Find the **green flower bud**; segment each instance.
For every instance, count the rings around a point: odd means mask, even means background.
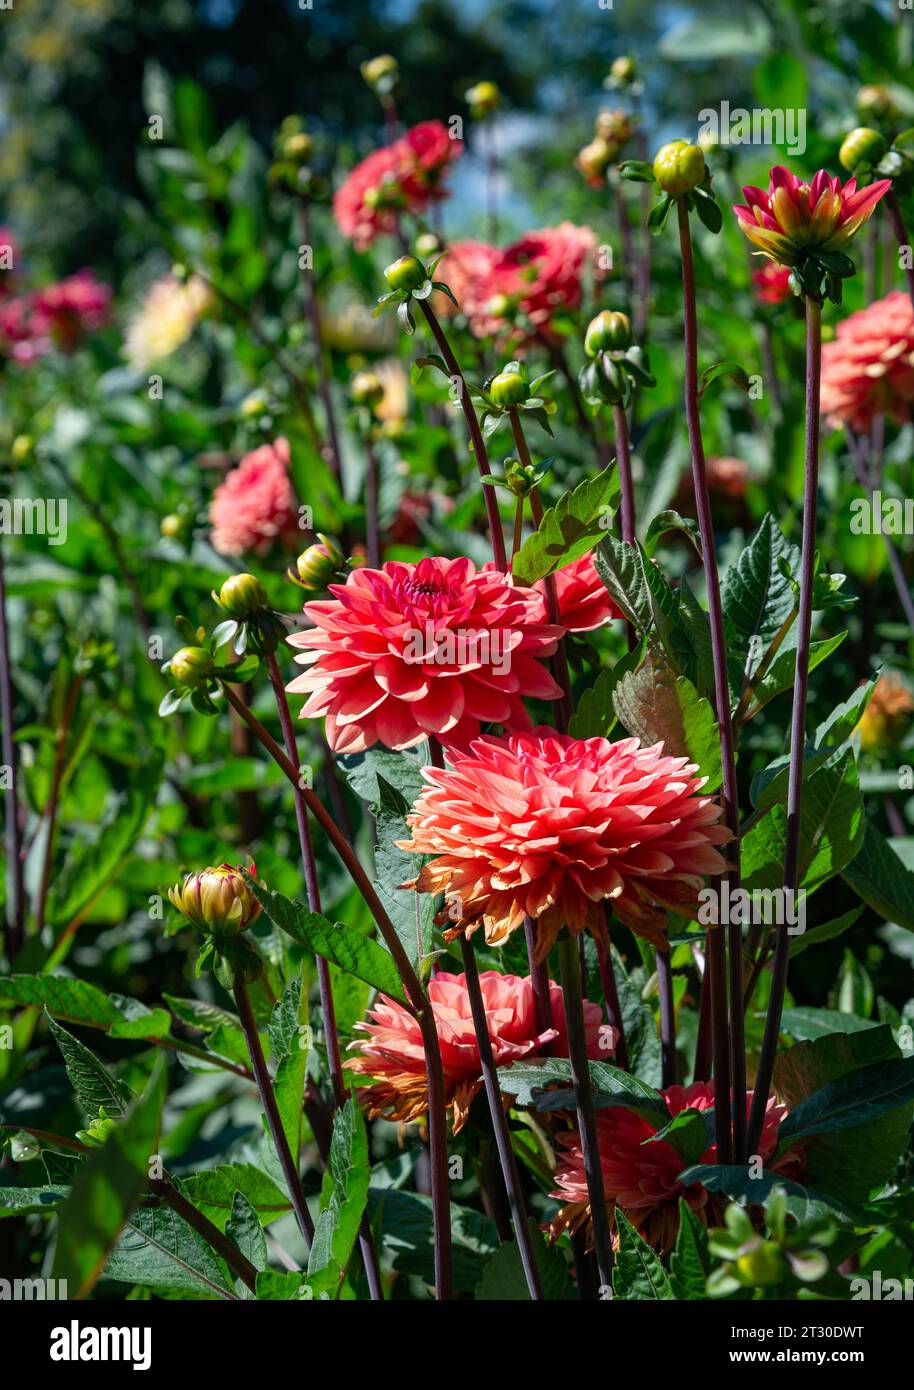
[[[484,81],[477,84],[466,92],[465,97],[474,119],[482,119],[494,113],[499,107],[501,103],[501,94],[497,85],[490,81]]]
[[[164,517],[160,524],[160,532],[163,537],[169,539],[180,538],[184,529],[184,523],[179,515],[173,513]]]
[[[282,156],[290,160],[302,164],[307,163],[313,152],[313,141],[310,135],[303,131],[299,131],[286,137],[282,142]]]
[[[605,178],[608,169],[619,150],[603,137],[597,136],[593,141],[581,148],[576,159],[576,165],[591,186],[598,186]]]
[[[520,497],[527,496],[537,482],[536,468],[527,468],[516,458],[505,459],[504,470],[504,476],[507,486],[514,495]]]
[[[653,162],[653,174],[662,191],[676,197],[691,191],[702,183],[707,175],[703,152],[700,147],[680,139],[668,143],[659,150]]]
[[[356,373],[350,380],[350,393],[353,401],[357,404],[363,404],[373,406],[379,403],[384,397],[384,387],[382,381],[373,371],[362,371]]]
[[[512,314],[514,305],[511,297],[503,293],[494,296],[488,302],[486,306],[486,312],[493,317],[500,318],[507,318]]]
[[[191,689],[203,686],[209,678],[214,667],[213,657],[205,648],[188,646],[178,650],[169,662],[169,669],[172,677],[178,685]]]
[[[386,267],[384,274],[386,280],[391,289],[395,291],[408,292],[419,289],[426,282],[427,274],[424,266],[415,256],[405,255]]]
[[[34,439],[31,435],[20,434],[13,439],[11,450],[12,457],[15,462],[25,462],[30,456],[34,447]]]
[[[169,901],[194,925],[204,932],[215,932],[226,935],[234,935],[244,931],[260,916],[261,908],[238,867],[225,864],[185,876],[183,884],[175,885],[168,890]],[[252,862],[248,871],[252,877],[256,877],[256,867]]]
[[[604,310],[591,320],[585,335],[585,350],[588,356],[593,357],[604,351],[623,351],[632,345],[631,321],[625,313]]]
[[[618,86],[629,86],[636,78],[636,66],[633,58],[626,54],[615,59],[612,64],[610,70],[611,77]]]
[[[240,410],[243,419],[257,419],[268,412],[268,401],[266,395],[260,391],[253,391],[246,396],[241,403]]]
[[[845,170],[852,171],[861,163],[876,164],[886,152],[887,146],[885,139],[879,132],[871,128],[860,126],[849,132],[842,143],[839,153],[839,161]]]
[[[76,1136],[86,1147],[101,1147],[117,1127],[117,1121],[107,1115],[104,1107],[100,1107],[98,1115],[91,1123],[87,1129],[76,1132]]]
[[[755,1285],[772,1285],[781,1281],[788,1272],[788,1266],[776,1242],[768,1240],[763,1242],[753,1251],[739,1257],[736,1262],[738,1272],[748,1282]]]
[[[516,406],[524,403],[529,395],[528,381],[525,374],[518,368],[516,363],[509,368],[496,375],[489,384],[489,393],[496,405],[505,408]]]
[[[344,558],[341,553],[326,536],[320,535],[320,544],[313,544],[300,554],[296,562],[296,569],[299,581],[306,589],[317,591],[324,590],[344,565]]]
[[[416,256],[424,263],[442,252],[443,248],[439,237],[434,232],[425,232],[416,237],[414,248]]]
[[[361,75],[368,86],[375,90],[385,88],[390,91],[398,78],[398,64],[396,58],[388,54],[383,54],[361,63],[360,68]]]
[[[219,604],[232,618],[241,619],[248,617],[257,611],[268,607],[268,597],[263,585],[257,577],[248,573],[242,573],[228,578],[222,585],[219,595]]]
[[[855,101],[858,112],[865,118],[874,119],[878,121],[889,121],[898,115],[898,108],[897,103],[891,91],[887,86],[879,84],[864,85],[858,92]]]

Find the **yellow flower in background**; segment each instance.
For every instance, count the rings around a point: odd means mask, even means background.
[[[861,749],[866,752],[875,752],[889,748],[898,743],[904,733],[914,709],[914,699],[908,688],[896,674],[888,673],[878,679],[866,709],[856,727],[860,737]]]
[[[128,325],[124,353],[133,369],[143,370],[170,355],[188,340],[201,316],[207,311],[212,299],[210,290],[200,277],[192,276],[183,281],[170,274],[156,281],[150,288],[140,310]]]

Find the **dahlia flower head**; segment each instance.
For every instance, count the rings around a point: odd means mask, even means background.
[[[536,921],[536,959],[543,960],[565,924],[574,934],[586,929],[605,943],[604,902],[609,900],[616,915],[635,932],[666,950],[666,909],[694,916],[704,875],[721,873],[727,866],[717,847],[730,839],[718,801],[699,794],[704,782],[687,758],[665,756],[662,743],[645,749],[635,737],[612,743],[603,738],[575,739],[543,727],[526,732],[477,738],[466,753],[451,754],[449,768],[423,768],[426,785],[406,822],[413,838],[398,843],[402,849],[428,856],[415,879],[403,886],[446,895],[447,939],[482,928],[488,944],[499,945],[529,917]]]
[[[811,182],[800,181],[789,169],[777,165],[771,171],[768,191],[750,186],[742,188],[747,205],[735,205],[734,211],[743,232],[768,258],[789,268],[801,263],[809,253],[842,251],[868,218],[891,185],[891,180],[881,180],[858,190],[854,177],[842,186],[840,179],[820,169]]]
[[[907,422],[914,399],[914,310],[907,292],[896,291],[852,314],[838,325],[835,339],[822,346],[821,410],[833,427],[847,426],[858,432],[868,431],[877,415],[889,415],[899,423]]]
[[[434,202],[448,195],[443,178],[445,170],[462,152],[463,142],[452,137],[441,122],[432,120],[415,126],[399,139],[371,154],[352,170],[333,197],[333,213],[340,231],[363,251],[381,234],[396,234],[400,213],[422,214]]]
[[[914,696],[902,680],[895,672],[887,672],[878,679],[865,709],[856,727],[862,749],[869,753],[886,751],[897,745],[906,731],[914,711]]]
[[[212,296],[208,286],[199,276],[190,276],[184,281],[169,273],[151,285],[140,309],[128,324],[124,352],[132,368],[141,371],[166,358],[189,340],[199,320],[211,304]]]
[[[679,1222],[679,1200],[681,1196],[704,1225],[715,1211],[715,1198],[702,1184],[683,1185],[678,1176],[688,1165],[673,1146],[665,1141],[644,1143],[659,1128],[629,1109],[598,1109],[596,1120],[598,1144],[605,1193],[612,1208],[619,1208],[648,1242],[664,1253],[674,1246]],[[551,1195],[564,1203],[552,1224],[552,1235],[590,1225],[590,1209],[586,1177],[578,1129],[557,1136],[562,1151],[555,1177],[556,1186]],[[787,1110],[770,1096],[758,1148],[767,1170],[795,1177],[803,1158],[795,1148],[787,1151],[769,1169],[768,1162],[776,1150],[778,1130]],[[672,1118],[688,1108],[703,1111],[714,1109],[714,1081],[671,1086],[662,1091]],[[716,1141],[696,1161],[704,1165],[717,1163]],[[747,1098],[747,1117],[752,1099],[751,1091]]]
[[[44,324],[37,324],[33,311],[33,299],[31,295],[11,295],[0,300],[0,354],[23,366],[30,365],[50,352],[52,345]]]
[[[592,553],[587,553],[554,572],[559,625],[568,633],[581,633],[592,631],[624,616],[613,600],[597,572]],[[533,587],[542,597],[543,621],[548,621],[545,580],[539,580]],[[484,565],[484,570],[497,572],[493,561]]]
[[[790,285],[790,268],[767,260],[759,269],[752,272],[752,280],[757,298],[761,303],[774,304],[785,302],[793,297]]]
[[[298,522],[298,505],[290,474],[290,448],[287,438],[280,437],[247,454],[214,491],[209,510],[212,546],[219,552],[228,556],[265,555],[278,543],[294,550],[301,538]]]
[[[427,1079],[422,1038],[418,1022],[407,1010],[382,994],[365,1021],[354,1025],[367,1036],[348,1045],[360,1055],[346,1063],[348,1070],[372,1080],[360,1097],[369,1104],[371,1117],[381,1115],[404,1122],[420,1118],[428,1108]],[[537,1027],[533,990],[530,979],[489,971],[480,973],[480,984],[495,1063],[500,1067],[533,1056],[547,1046],[551,1056],[569,1056],[563,993],[559,985],[549,981],[552,1027],[541,1031]],[[439,1038],[447,1106],[452,1108],[454,1134],[461,1130],[475,1096],[484,1082],[465,976],[440,972],[430,983],[428,993]],[[600,1005],[584,1000],[584,1017],[588,1056],[595,1059],[611,1057],[618,1038],[617,1030],[603,1023]]]
[[[87,333],[103,326],[108,319],[112,294],[111,288],[97,279],[91,269],[85,268],[75,274],[36,292],[33,297],[32,306],[36,332],[40,335],[47,335],[54,343],[65,351],[72,351]]]
[[[431,557],[414,564],[387,561],[380,569],[353,569],[344,584],[329,586],[330,599],[305,603],[304,614],[315,626],[290,635],[288,643],[302,651],[295,661],[311,668],[288,684],[289,692],[309,694],[301,717],[324,717],[327,741],[335,752],[358,753],[378,742],[396,750],[412,747],[435,734],[446,747],[465,746],[479,731],[481,721],[511,728],[530,727],[523,698],[556,699],[561,690],[541,662],[554,653],[563,628],[545,623],[542,597],[537,591],[514,586],[503,573],[476,569],[471,560]]]
[[[452,243],[440,264],[437,276],[450,286],[476,338],[494,337],[520,348],[542,339],[557,341],[553,321],[560,312],[577,310],[581,303],[584,270],[598,243],[593,230],[565,221],[556,227],[528,232],[518,241],[503,249],[472,241]],[[516,314],[526,322],[514,324]]]

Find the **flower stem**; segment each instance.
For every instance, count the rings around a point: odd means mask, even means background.
[[[553,1029],[553,1020],[549,982],[548,969],[545,961],[536,962],[536,921],[526,915],[524,927],[528,961],[529,974],[534,1000],[534,1009],[537,1032],[541,1033]],[[548,1054],[551,1050],[548,1044],[544,1051]]]
[[[369,568],[378,569],[381,563],[381,546],[379,522],[379,468],[377,455],[371,437],[366,437],[365,442],[366,468],[365,485],[366,533],[367,560]]]
[[[910,260],[911,244],[909,240],[903,214],[894,190],[889,190],[885,198],[885,203],[892,229],[900,251],[909,253],[905,259]],[[914,307],[914,265],[906,264],[904,270],[908,292]]]
[[[806,451],[797,651],[792,712],[784,875],[785,894],[795,892],[799,885],[799,865],[806,712],[815,559],[820,417],[821,335],[821,303],[806,296]],[[749,1122],[748,1151],[755,1154],[761,1136],[773,1071],[788,975],[790,938],[785,912],[783,921],[778,925],[770,997]]]
[[[531,1300],[540,1301],[543,1297],[541,1283],[529,1227],[525,1200],[520,1183],[495,1065],[473,943],[464,932],[460,938],[466,984],[479,1050],[482,1073],[503,1177],[508,1197],[515,1237]]]
[[[657,950],[654,954],[657,968],[660,1009],[662,1074],[662,1084],[664,1088],[676,1084],[677,1076],[675,1026],[675,1012],[670,952]]]
[[[306,307],[310,322],[316,359],[318,388],[323,408],[327,435],[327,446],[321,451],[329,465],[338,486],[342,484],[342,461],[331,390],[325,357],[320,313],[313,268],[303,271]],[[303,197],[300,201],[300,220],[302,241],[305,246],[310,246],[310,219],[307,199]]]
[[[624,1070],[629,1070],[630,1062],[624,1030],[623,1018],[613,963],[611,946],[605,947],[598,937],[596,942],[598,962],[605,1002],[608,1022],[618,1033],[614,1056],[615,1064]],[[608,899],[604,904],[604,910],[608,937],[611,926],[612,914]]]
[[[433,1014],[416,973],[388,914],[354,850],[332,816],[311,789],[301,787],[298,770],[258,719],[225,682],[220,682],[229,705],[236,709],[302,797],[309,811],[325,832],[367,905],[400,974],[409,1003],[420,1027],[428,1081],[429,1103],[428,1118],[435,1242],[435,1271],[436,1295],[439,1300],[451,1299],[453,1290],[450,1203],[448,1182],[447,1141],[444,1082],[439,1040]]]
[[[559,955],[571,1070],[593,1228],[595,1249],[601,1285],[611,1287],[613,1258],[609,1219],[601,1165],[592,1089],[588,1062],[579,961],[576,940],[567,929],[559,937]]]
[[[0,538],[0,719],[2,723],[2,760],[7,770],[8,782],[5,792],[5,835],[8,882],[5,921],[5,949],[10,965],[24,943],[25,911],[24,879],[18,795],[16,747],[14,737],[12,679],[7,618],[3,552]]]
[[[428,300],[419,300],[419,306],[444,360],[450,376],[457,380],[461,406],[464,414],[480,478],[487,476],[490,472],[487,450],[468,386],[444,332]],[[497,569],[503,573],[507,572],[507,556],[495,490],[483,483],[482,487],[487,515],[494,561]]]
[[[323,956],[315,955],[321,1012],[335,1109],[342,1108],[346,1099],[346,1088],[344,1080],[329,965]],[[322,914],[319,885],[306,807],[297,789],[294,799],[300,849],[302,857],[309,910]],[[287,698],[275,653],[270,653],[267,658],[268,671],[276,699],[286,750],[293,765],[298,766],[298,748]],[[372,1300],[381,1300],[383,1296],[377,1257],[368,1221],[364,1217],[360,1227],[359,1241]]]
[[[41,879],[35,912],[35,929],[38,934],[44,926],[46,907],[52,874],[57,813],[62,779],[65,766],[68,735],[84,679],[83,675],[77,674],[70,683],[55,738],[54,762],[50,792],[43,815],[47,823],[47,834],[45,844]]]
[[[255,1078],[271,1136],[280,1162],[300,1231],[309,1250],[314,1237],[314,1227],[305,1199],[298,1170],[291,1153],[276,1102],[271,1080],[267,1067],[246,983],[239,972],[235,977],[234,994],[239,1017],[251,1060]]]
[[[683,290],[685,365],[685,403],[691,454],[693,484],[706,582],[714,674],[715,709],[720,732],[723,778],[722,792],[725,820],[733,838],[728,846],[730,897],[738,887],[740,870],[739,807],[722,607],[699,409],[696,293],[688,208],[681,198],[677,202]],[[731,1015],[728,1033],[725,942],[722,930],[709,930],[705,986],[711,988],[717,1144],[721,1162],[729,1162],[732,1154],[740,1161],[744,1148],[746,1086],[744,1024],[742,1004],[742,927],[739,921],[728,926],[730,957]],[[731,1111],[731,1074],[733,1090]]]
[[[623,542],[635,546],[635,511],[628,423],[624,408],[620,403],[612,406],[617,465],[621,494],[621,534]]]
[[[551,659],[553,675],[562,692],[554,703],[556,724],[560,733],[566,733],[572,710],[572,699],[569,674],[565,649],[564,634],[559,640],[555,653]],[[511,408],[509,415],[512,430],[521,463],[526,469],[532,469],[532,460],[517,410]],[[544,577],[544,586],[549,624],[561,626],[555,575],[550,573]],[[539,528],[543,519],[543,509],[538,487],[534,488],[530,495],[531,516],[535,527]]]

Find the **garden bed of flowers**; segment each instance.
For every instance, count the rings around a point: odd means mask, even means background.
[[[911,457],[914,396],[914,97],[892,81],[849,87],[795,156],[711,136],[684,110],[680,138],[653,130],[637,63],[619,55],[576,167],[573,212],[523,231],[504,202],[518,156],[499,153],[505,103],[495,83],[479,79],[460,110],[401,120],[397,59],[382,54],[361,69],[379,104],[376,143],[358,159],[295,115],[280,124],[269,153],[241,125],[200,136],[205,93],[156,70],[138,164],[157,256],[154,273],[113,290],[90,268],[52,281],[11,227],[0,230],[0,520],[0,683],[5,863],[0,1045],[0,1281],[42,1280],[68,1300],[363,1301],[848,1300],[910,1296],[914,1242],[914,722]],[[449,236],[449,197],[462,161],[473,158],[487,193],[475,237]]]

